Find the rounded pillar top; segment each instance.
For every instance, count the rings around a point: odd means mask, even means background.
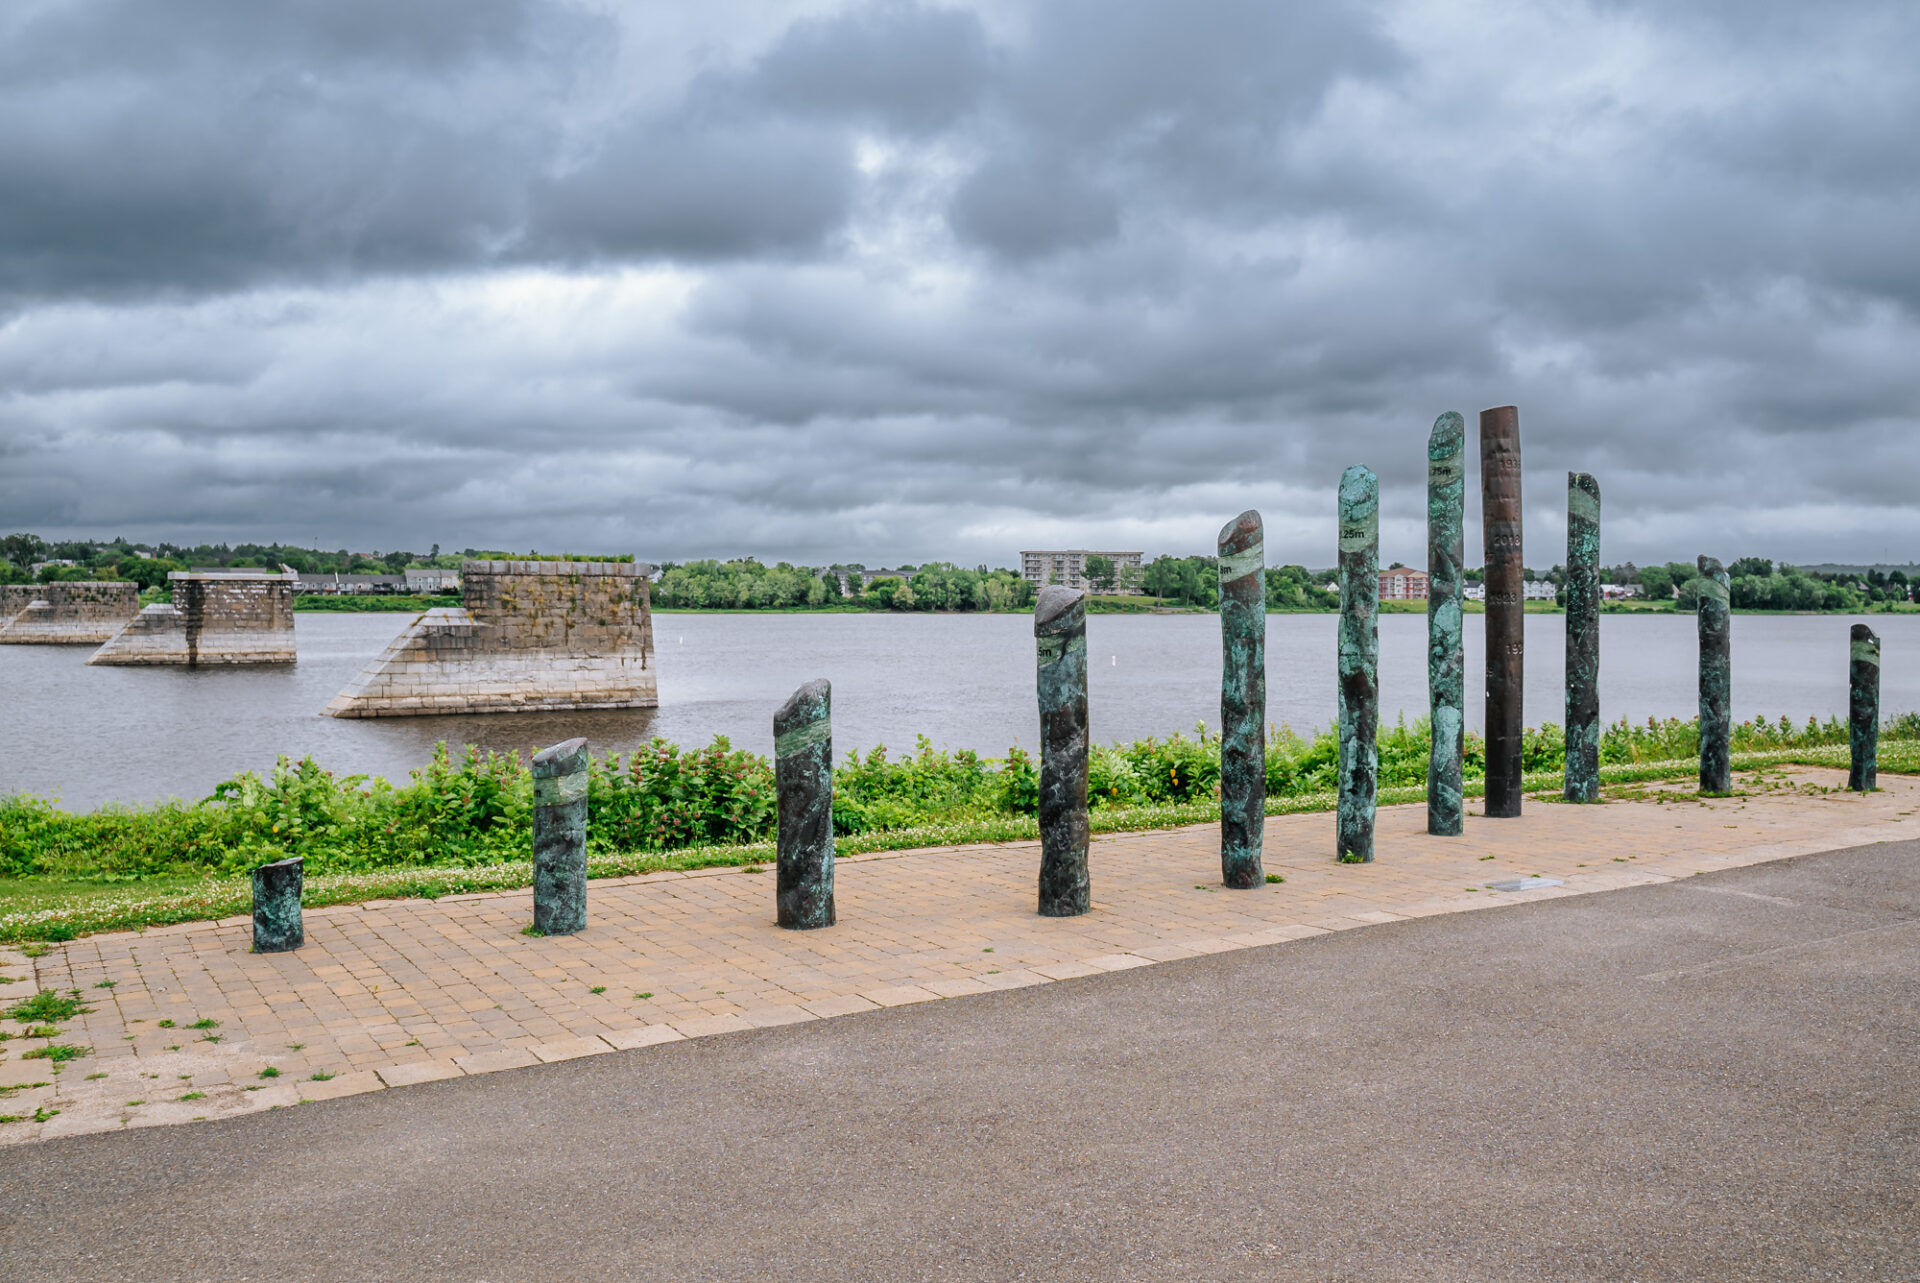
[[[1465,426],[1463,415],[1454,411],[1443,412],[1435,421],[1429,437],[1429,460],[1442,460],[1457,454],[1464,448]]]
[[[1342,475],[1339,487],[1339,501],[1343,510],[1352,510],[1357,518],[1367,515],[1366,510],[1377,509],[1378,483],[1376,475],[1364,465],[1356,464],[1346,469]]]
[[[1851,626],[1850,633],[1850,639],[1855,645],[1866,643],[1877,649],[1881,641],[1869,625],[1862,623],[1856,623]]]
[[[800,728],[829,718],[831,689],[829,679],[819,678],[807,682],[798,688],[774,714],[773,728],[776,739],[794,729]]]
[[[1243,553],[1263,546],[1263,521],[1257,510],[1248,510],[1223,526],[1217,540],[1218,552],[1223,557]]]
[[[1723,586],[1728,584],[1728,576],[1721,562],[1716,558],[1705,555],[1698,555],[1696,564],[1699,574]]]
[[[1085,592],[1058,585],[1047,585],[1042,588],[1037,599],[1034,612],[1034,630],[1036,636],[1052,635],[1071,631],[1084,625],[1085,611]]]
[[[568,775],[586,769],[588,755],[586,750],[587,742],[584,737],[576,737],[550,747],[536,754],[532,760],[532,775],[537,779]]]

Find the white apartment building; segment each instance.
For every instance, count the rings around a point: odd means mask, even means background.
[[[1085,578],[1085,564],[1088,557],[1101,556],[1110,560],[1115,567],[1116,583],[1111,591],[1119,593],[1138,593],[1144,553],[1137,551],[1071,550],[1029,550],[1021,552],[1021,575],[1037,588],[1050,584],[1056,584],[1075,589],[1092,589]]]

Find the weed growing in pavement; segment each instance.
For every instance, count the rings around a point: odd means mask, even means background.
[[[107,1078],[108,1074],[104,1071],[86,1075],[88,1081],[98,1080]]]
[[[157,1027],[164,1029],[175,1028],[176,1022],[171,1019],[163,1019],[157,1022]]]
[[[60,1032],[59,1027],[54,1025],[46,1025],[42,1026],[31,1026],[25,1032],[24,1037],[38,1037],[51,1038],[57,1036]]]
[[[193,1029],[208,1030],[219,1027],[220,1021],[210,1018],[203,1018],[192,1023],[188,1027]]]
[[[45,1059],[58,1064],[90,1055],[90,1049],[81,1046],[61,1044],[51,1044],[22,1054],[22,1060]]]
[[[107,979],[96,983],[94,987],[100,989],[106,989],[110,990],[116,986],[117,982],[111,979]]]
[[[595,995],[602,994],[606,991],[606,986],[595,986],[589,989],[590,993]]]
[[[311,1081],[322,1082],[331,1080],[336,1075],[326,1072],[316,1072],[309,1076]]]
[[[26,1023],[70,1020],[76,1015],[93,1011],[91,1007],[84,1006],[74,997],[48,989],[37,992],[33,997],[18,1002],[6,1012],[10,1019]]]
[[[205,1098],[206,1092],[195,1091],[184,1094],[176,1100],[183,1102]]]
[[[281,1072],[278,1068],[270,1066],[260,1071],[258,1076],[264,1079],[269,1079],[279,1077]]]
[[[650,991],[640,991],[633,994],[635,1000],[644,1000],[651,999],[654,994]]]
[[[1275,884],[1284,883],[1285,879],[1283,875],[1275,873],[1269,873],[1264,876],[1267,884]]]

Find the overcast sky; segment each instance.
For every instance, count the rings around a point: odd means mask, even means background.
[[[1437,413],[1520,406],[1529,565],[1563,560],[1566,469],[1599,476],[1607,561],[1757,554],[1802,561],[1920,558],[1920,4],[1719,0],[1577,3],[1052,0],[961,5],[505,0],[10,0],[0,8],[0,526],[47,535],[632,552],[650,560],[756,554],[766,559],[1012,563],[1023,546],[1209,552],[1221,524],[1248,506],[1266,514],[1270,560],[1333,564],[1338,475],[1356,461],[1382,475],[1383,558],[1424,563],[1424,440]]]

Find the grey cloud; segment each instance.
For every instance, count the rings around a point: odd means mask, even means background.
[[[776,111],[849,117],[909,133],[922,134],[950,126],[980,99],[995,62],[984,28],[976,16],[960,10],[932,9],[903,4],[884,4],[798,22],[757,61],[746,79],[747,90]]]
[[[1423,438],[1438,411],[1518,402],[1527,442],[1530,557],[1551,564],[1567,467],[1602,473],[1612,556],[1686,556],[1701,545],[1811,560],[1887,537],[1920,542],[1906,479],[1920,469],[1920,265],[1911,6],[1841,5],[1821,21],[1716,5],[1509,7],[1498,21],[1413,0],[1371,6],[1066,0],[978,17],[961,7],[853,4],[733,43],[716,27],[701,66],[624,101],[613,52],[636,27],[529,0],[457,9],[286,6],[284,20],[206,26],[217,6],[186,7],[177,33],[106,4],[49,4],[8,42],[21,74],[0,79],[0,294],[15,300],[0,333],[0,506],[19,527],[296,537],[376,544],[607,541],[656,558],[744,552],[801,558],[1006,560],[1036,528],[1156,550],[1204,549],[1226,515],[1260,505],[1288,559],[1330,562],[1331,485],[1354,460],[1380,471],[1391,558],[1417,560]]]

